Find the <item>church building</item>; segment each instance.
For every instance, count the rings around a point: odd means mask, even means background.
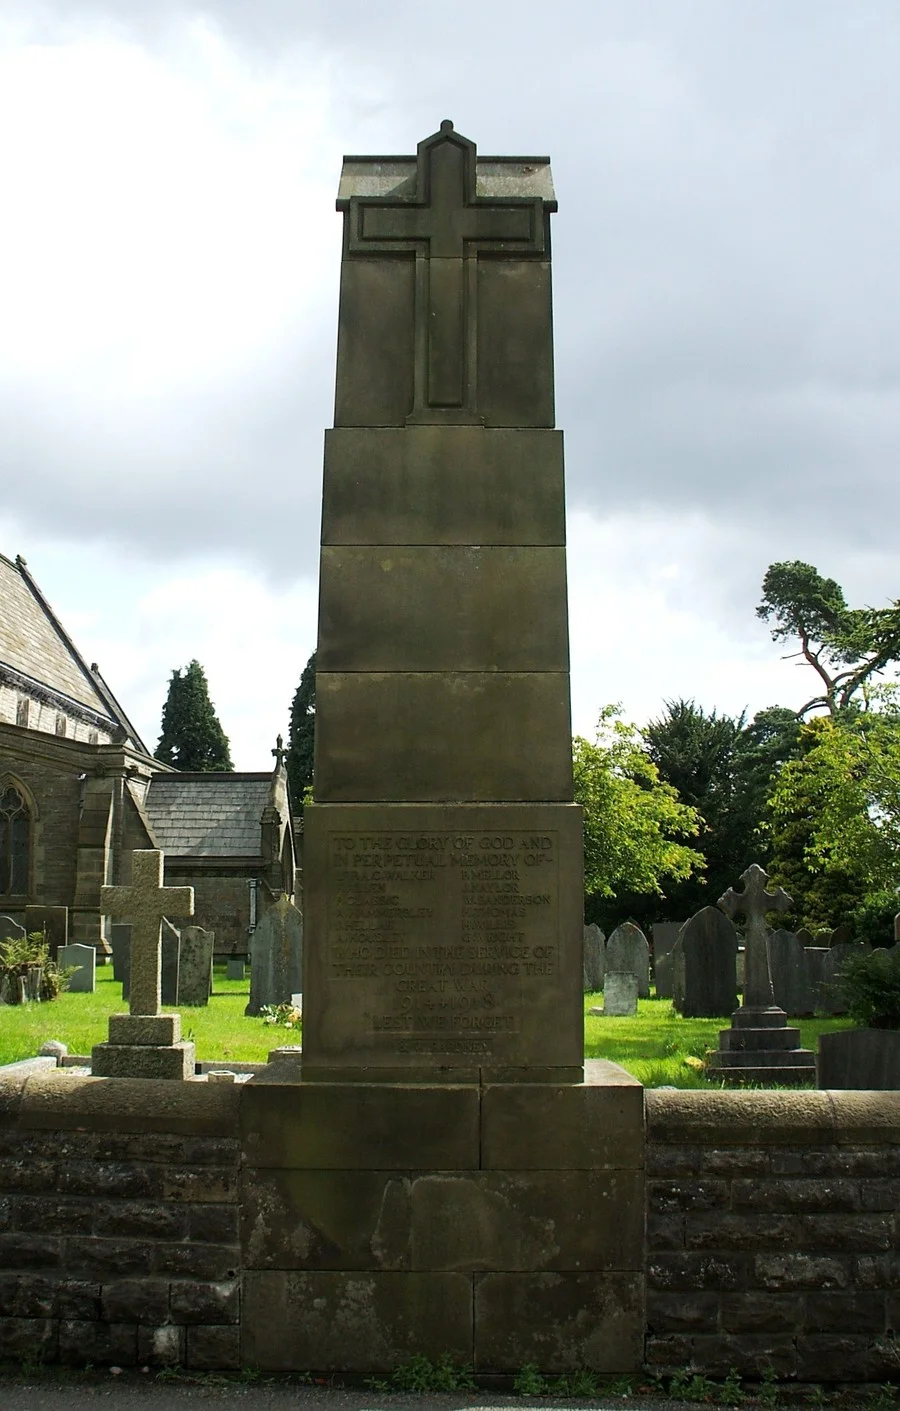
[[[165,852],[165,884],[195,887],[194,923],[216,932],[216,954],[246,953],[258,918],[274,899],[294,892],[295,849],[282,747],[279,739],[273,771],[182,774],[154,759],[95,664],[87,665],[41,592],[22,557],[9,560],[0,553],[0,912],[32,930],[40,921],[40,908],[68,908],[68,940],[96,946],[99,957],[110,952],[100,901],[101,884],[128,884],[132,849],[159,848]]]

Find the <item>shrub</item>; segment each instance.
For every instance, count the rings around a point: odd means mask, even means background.
[[[862,1027],[885,1029],[900,1029],[900,945],[888,951],[877,951],[850,956],[844,965],[841,976],[841,984],[847,997],[848,1012],[853,1022]]]

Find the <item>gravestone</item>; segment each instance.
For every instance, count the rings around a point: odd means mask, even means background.
[[[767,874],[755,863],[742,874],[743,889],[739,892],[731,888],[719,899],[718,906],[732,919],[742,913],[746,919],[744,942],[744,980],[742,1004],[732,1015],[731,1028],[720,1031],[718,1049],[709,1052],[706,1072],[715,1080],[738,1083],[750,1081],[791,1085],[815,1083],[815,1056],[812,1050],[800,1049],[800,1029],[788,1026],[786,1012],[775,1004],[770,966],[766,915],[774,911],[788,911],[793,905],[793,899],[780,888],[769,891]]]
[[[161,923],[161,1002],[163,1006],[174,1006],[178,1004],[181,938],[179,930],[163,916]]]
[[[809,1016],[814,1013],[815,1003],[807,951],[798,935],[783,929],[779,929],[772,932],[767,939],[769,961],[775,1004],[790,1016]]]
[[[628,1017],[636,1014],[639,994],[639,978],[633,970],[621,972],[608,970],[605,978],[603,1015],[610,1017]]]
[[[132,885],[101,887],[101,907],[104,914],[115,920],[126,919],[131,921],[130,976],[130,1013],[109,1015],[109,1040],[92,1048],[92,1075],[105,1077],[154,1078],[183,1080],[194,1076],[195,1060],[194,1044],[181,1041],[180,1015],[161,1014],[162,925],[166,909],[181,917],[194,914],[194,888],[163,886],[163,854],[157,850],[139,850],[132,853]]]
[[[51,960],[56,961],[59,948],[68,944],[68,906],[58,906],[28,905],[25,909],[25,929],[28,934],[39,932],[43,935],[48,946],[48,953]]]
[[[250,961],[251,972],[249,1001],[244,1013],[257,1016],[265,1006],[291,1002],[292,994],[302,988],[303,962],[303,916],[284,894],[264,913],[253,934]]]
[[[796,933],[797,938],[804,948],[811,947],[817,947],[819,943],[813,933],[806,928],[800,928]]]
[[[8,940],[21,939],[26,935],[25,928],[20,925],[7,915],[0,915],[0,943]]]
[[[94,947],[76,943],[60,947],[58,954],[58,966],[63,970],[73,968],[67,982],[67,989],[74,993],[94,993],[95,981],[96,951]]]
[[[447,122],[409,158],[346,158],[338,202],[344,221],[334,429],[326,433],[317,657],[315,803],[304,816],[304,984],[304,1072],[304,1081],[349,1078],[477,1083],[497,1074],[580,1083],[583,1073],[582,813],[573,802],[561,432],[554,428],[549,226],[555,202],[547,159],[476,158],[475,147]]]
[[[179,964],[177,1004],[189,1006],[207,1006],[212,989],[212,973],[215,932],[206,930],[198,926],[190,925],[182,928],[180,935]]]
[[[840,923],[831,933],[827,941],[828,946],[832,948],[853,943],[855,939],[852,927],[846,923]]]
[[[596,992],[603,989],[605,973],[605,939],[603,931],[593,923],[584,927],[583,936],[584,949],[583,958],[583,988],[585,993]]]
[[[804,951],[810,985],[813,1014],[824,1011],[825,999],[825,993],[822,985],[826,958],[830,955],[830,949],[826,947],[812,946],[804,947]]]
[[[872,949],[867,943],[845,941],[831,946],[824,959],[821,976],[822,1010],[826,1015],[834,1017],[846,1014],[848,1001],[841,980],[843,968],[849,958],[857,953],[867,953]]]
[[[632,922],[625,922],[616,927],[607,941],[606,952],[607,973],[613,971],[623,973],[629,971],[636,976],[638,983],[638,994],[640,998],[648,998],[650,993],[649,974],[649,943],[640,928]]]
[[[113,971],[114,979],[123,985],[123,999],[128,999],[130,966],[131,926],[125,923],[113,923],[110,927],[109,935],[113,956]]]
[[[228,981],[243,981],[245,977],[245,957],[231,955],[227,957],[226,968],[226,973]]]
[[[895,942],[900,941],[900,912],[894,916],[893,933]]]
[[[662,922],[652,924],[652,959],[654,986],[657,997],[671,999],[673,995],[673,970],[672,953],[684,922]]]
[[[734,925],[717,907],[706,907],[689,919],[680,929],[672,955],[673,1002],[676,1010],[685,1017],[718,1017],[730,1014],[737,1003],[736,963],[737,959],[737,935]]]

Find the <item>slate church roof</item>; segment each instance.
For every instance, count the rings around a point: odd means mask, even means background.
[[[273,779],[269,773],[222,773],[153,774],[143,807],[154,833],[157,845],[169,856],[226,857],[257,857],[260,853],[260,824],[263,811],[270,802]]]
[[[98,717],[95,723],[120,736],[122,741],[147,754],[146,747],[94,664],[89,667],[64,629],[30,573],[24,559],[18,556],[14,562],[0,554],[0,681],[33,696],[44,696],[52,703],[87,720]]]

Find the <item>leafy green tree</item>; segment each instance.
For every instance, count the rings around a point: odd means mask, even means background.
[[[614,914],[620,920],[630,912],[630,898],[664,896],[664,885],[687,878],[703,864],[701,854],[681,840],[696,835],[700,823],[696,810],[680,801],[674,788],[660,779],[658,770],[641,743],[636,727],[620,720],[615,706],[606,706],[601,713],[594,742],[576,736],[573,747],[575,798],[584,808],[584,834],[586,915],[607,924]]]
[[[772,876],[795,897],[795,919],[811,927],[849,921],[861,935],[889,940],[889,917],[897,910],[900,881],[900,718],[890,709],[844,716],[816,718],[801,727],[800,754],[776,775],[771,800]]]
[[[735,717],[705,711],[694,702],[682,700],[665,702],[665,715],[647,725],[641,733],[648,753],[663,780],[676,789],[681,800],[696,809],[701,818],[696,846],[705,858],[703,871],[669,887],[664,905],[656,904],[644,921],[659,919],[681,920],[717,899],[753,861],[765,865],[768,841],[765,824],[771,776],[781,761],[793,751],[800,727],[793,712],[775,708],[761,713],[747,726],[745,714]]]
[[[815,567],[798,560],[771,564],[763,578],[763,598],[756,610],[758,617],[772,624],[772,640],[799,644],[797,651],[789,654],[806,662],[819,677],[821,689],[795,714],[802,718],[823,707],[832,715],[848,707],[861,691],[863,695],[872,680],[900,657],[900,604],[896,601],[886,609],[851,609],[838,582],[821,576]]]
[[[314,765],[316,678],[316,654],[314,650],[303,671],[291,705],[288,750],[286,757],[286,766],[290,795],[294,809],[300,809],[307,790],[312,786]]]
[[[162,732],[155,753],[155,758],[180,770],[188,772],[216,772],[232,770],[229,743],[210,699],[207,680],[202,667],[195,658],[186,668],[173,671],[162,715]]]

